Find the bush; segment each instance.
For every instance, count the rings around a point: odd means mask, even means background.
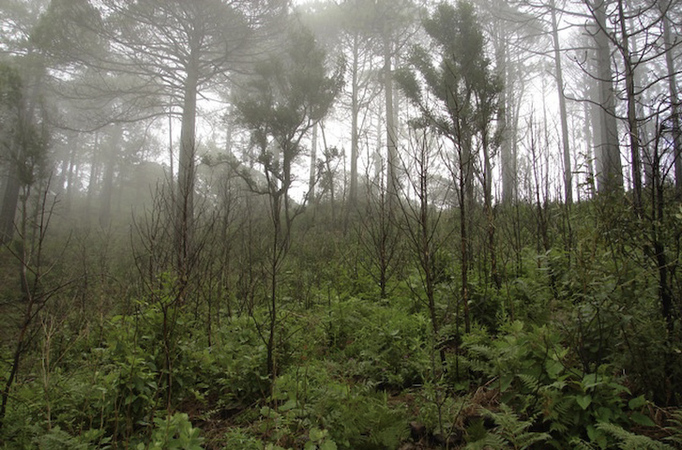
[[[404,406],[392,407],[389,403],[387,394],[382,392],[376,393],[372,387],[365,384],[348,383],[333,377],[331,373],[335,370],[334,364],[317,361],[296,370],[291,370],[280,377],[276,385],[275,399],[281,404],[276,410],[266,407],[261,411],[268,428],[278,430],[278,438],[288,441],[295,441],[297,436],[309,434],[315,429],[328,431],[328,438],[341,448],[361,449],[366,448],[395,448],[407,434],[407,418]]]
[[[203,440],[199,435],[199,429],[193,427],[186,413],[177,413],[173,415],[165,418],[155,418],[154,421],[155,426],[149,444],[139,443],[136,450],[202,450],[201,444]]]
[[[564,446],[576,439],[586,440],[602,447],[613,444],[613,436],[595,424],[606,423],[627,428],[634,424],[652,426],[653,422],[639,410],[647,403],[643,396],[632,398],[630,391],[613,376],[611,366],[601,365],[596,372],[583,373],[562,342],[558,333],[547,326],[531,326],[527,330],[523,323],[516,321],[503,326],[501,333],[494,339],[480,334],[468,336],[464,344],[466,355],[464,363],[472,372],[480,375],[479,383],[499,391],[501,404],[509,406],[519,420],[533,419],[533,429],[549,432],[555,445]]]
[[[355,300],[337,303],[328,318],[327,329],[330,343],[336,343],[335,349],[340,350],[338,357],[345,364],[348,376],[356,377],[374,385],[381,389],[399,390],[421,383],[430,366],[427,348],[428,342],[428,321],[425,316],[418,314],[411,315],[401,310]]]

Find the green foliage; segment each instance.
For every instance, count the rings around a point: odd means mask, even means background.
[[[199,435],[200,431],[192,426],[187,414],[181,413],[177,413],[173,415],[165,418],[154,418],[155,427],[153,431],[149,445],[141,443],[137,445],[137,450],[203,450],[201,444],[203,440]]]
[[[0,112],[5,120],[18,119],[17,115],[21,106],[23,83],[20,75],[18,71],[15,67],[4,62],[0,63]]]
[[[38,119],[28,114],[28,101],[24,92],[25,84],[19,67],[0,60],[0,160],[5,170],[9,170],[8,174],[15,178],[21,186],[31,186],[41,177],[46,174],[44,168],[49,135]],[[15,211],[2,209],[3,214],[0,232],[9,236],[13,235],[15,226],[13,222]],[[7,197],[8,193],[3,192],[3,201],[10,203],[17,200]],[[6,189],[10,190],[11,183],[5,183]],[[2,204],[3,209],[8,205]]]
[[[508,448],[504,440],[501,436],[491,433],[487,433],[479,438],[470,442],[466,445],[465,449],[470,450],[504,449]]]
[[[326,53],[315,41],[314,36],[304,27],[299,27],[286,36],[284,51],[274,55],[256,65],[256,76],[250,80],[248,90],[237,103],[238,117],[239,122],[252,131],[254,140],[260,151],[259,162],[275,174],[281,170],[285,173],[277,177],[288,177],[292,162],[301,150],[298,144],[303,134],[326,115],[342,85],[341,69],[331,75],[327,74]],[[269,139],[273,138],[283,149],[284,162],[274,161],[271,154],[267,152]]]
[[[79,50],[84,53],[88,51],[104,53],[105,49],[100,38],[93,30],[94,23],[100,26],[102,19],[95,8],[88,1],[76,0],[51,1],[47,10],[41,17],[30,36],[32,43],[55,59],[60,63],[71,63],[74,57],[83,57],[83,54],[75,55]],[[91,24],[88,27],[78,24]]]
[[[501,404],[501,412],[486,411],[485,415],[492,419],[496,423],[497,427],[493,432],[504,439],[509,446],[515,449],[523,449],[530,448],[534,445],[551,439],[550,434],[546,433],[536,432],[529,430],[534,425],[534,416],[526,420],[521,420],[518,415],[514,413],[509,405]]]
[[[617,425],[610,423],[603,422],[597,424],[596,427],[600,430],[615,438],[618,442],[618,448],[624,450],[637,450],[641,449],[654,450],[672,450],[672,447],[642,435],[638,435],[628,431]]]
[[[97,440],[93,438],[93,433],[89,433],[79,436],[73,436],[56,426],[44,434],[35,438],[34,443],[36,447],[42,450],[89,450]],[[106,448],[105,442],[99,441],[100,448]],[[95,430],[94,435],[98,434]]]
[[[304,445],[304,450],[336,450],[337,446],[333,440],[329,439],[328,434],[329,434],[328,430],[321,430],[317,428],[312,428],[309,432],[309,441]]]
[[[511,400],[515,392],[526,394],[536,392],[540,384],[548,384],[556,380],[564,371],[564,364],[567,357],[567,350],[561,346],[559,335],[545,326],[532,326],[530,331],[525,331],[525,325],[519,321],[504,324],[495,340],[484,334],[472,334],[464,338],[464,346],[469,357],[463,362],[476,373],[481,373],[486,379],[495,378],[497,387],[503,395],[503,399]],[[510,390],[513,384],[516,389]],[[504,396],[508,391],[510,396]]]
[[[546,326],[533,326],[527,330],[523,323],[516,321],[502,327],[500,335],[493,339],[480,335],[470,335],[465,340],[464,346],[468,356],[462,363],[472,371],[484,375],[480,382],[500,390],[503,414],[488,413],[501,427],[522,426],[544,429],[550,434],[541,435],[559,445],[579,438],[603,446],[614,439],[614,434],[607,432],[597,424],[612,424],[616,426],[627,427],[632,424],[653,426],[653,422],[639,411],[647,403],[642,396],[626,401],[630,391],[611,375],[611,366],[603,365],[596,372],[582,374],[567,349],[561,343],[560,335]],[[512,420],[502,423],[506,419],[518,419],[519,415],[526,418],[516,423]]]
[[[392,309],[354,299],[350,299],[335,305],[328,318],[327,329],[330,342],[343,351],[341,356],[345,363],[347,373],[351,376],[359,377],[370,383],[386,389],[400,389],[421,383],[430,366],[426,348],[428,340],[428,322],[425,316],[418,314],[409,314],[398,309]]]
[[[320,441],[333,442],[341,448],[395,448],[407,434],[407,421],[404,409],[400,407],[393,407],[388,403],[388,394],[375,392],[364,384],[354,385],[332,377],[331,372],[335,367],[327,363],[314,362],[293,372],[287,372],[280,377],[276,385],[275,399],[282,404],[276,409],[262,408],[261,413],[265,419],[264,429],[272,429],[277,440],[289,440],[307,429],[310,442],[320,446]],[[316,436],[321,438],[317,442],[312,438]]]
[[[193,354],[193,361],[192,365],[195,378],[207,397],[215,397],[223,407],[232,407],[250,404],[267,395],[269,383],[266,366],[266,348],[248,316],[231,318],[226,325],[219,330],[218,336],[219,344],[212,348],[197,349]]]
[[[664,439],[667,441],[672,443],[678,447],[682,447],[682,410],[675,410],[671,415],[669,419],[670,424],[666,427],[666,431],[670,434]]]
[[[420,125],[428,125],[466,148],[469,137],[483,129],[494,113],[496,106],[496,95],[501,91],[501,85],[490,69],[490,62],[485,55],[483,34],[473,6],[469,2],[461,1],[454,6],[447,3],[441,3],[436,6],[434,13],[423,22],[424,28],[431,40],[432,48],[415,46],[409,58],[410,69],[400,70],[397,74],[397,80],[403,91],[411,101],[420,107],[423,116],[417,121]],[[423,99],[428,97],[424,90],[439,102],[428,102]],[[438,56],[434,64],[434,50]],[[421,77],[421,84],[417,74]]]
[[[225,435],[221,441],[223,448],[230,449],[232,448],[246,450],[263,450],[263,442],[255,437],[248,434],[247,432],[240,428],[231,428]]]
[[[488,410],[483,411],[485,416],[494,421],[496,426],[490,431],[486,430],[481,419],[473,421],[467,430],[467,442],[466,449],[484,449],[488,448],[501,449],[511,448],[516,449],[520,449],[537,448],[538,444],[548,441],[552,438],[548,433],[538,432],[530,430],[534,423],[533,417],[528,420],[521,420],[517,414],[513,412],[509,406],[502,404],[499,412],[495,412]]]
[[[644,388],[647,377],[662,377],[669,353],[662,335],[655,287],[641,268],[632,263],[619,263],[617,274],[610,255],[581,241],[573,254],[555,249],[540,255],[523,248],[518,276],[510,275],[498,292],[479,274],[470,276],[473,330],[465,335],[451,315],[454,302],[446,273],[437,293],[437,310],[446,320],[434,342],[424,310],[409,290],[410,278],[401,279],[386,299],[379,299],[372,282],[354,261],[337,261],[344,238],[340,234],[325,252],[324,273],[318,273],[314,247],[296,253],[283,267],[284,280],[305,277],[280,290],[276,351],[278,376],[273,384],[266,373],[267,348],[258,325],[266,322],[268,311],[254,294],[254,304],[239,305],[233,299],[231,315],[220,309],[220,322],[213,317],[210,347],[206,335],[205,304],[176,305],[171,279],[152,297],[131,303],[128,314],[90,322],[91,329],[80,334],[78,320],[69,321],[54,337],[53,350],[59,357],[43,375],[39,338],[34,345],[23,376],[16,381],[1,438],[21,448],[187,448],[214,447],[256,449],[399,448],[408,438],[407,424],[413,420],[425,425],[430,437],[437,433],[469,448],[661,448],[682,443],[679,412],[666,423],[654,415],[653,392]],[[440,367],[439,350],[445,352],[446,364]],[[223,298],[212,304],[221,308]],[[169,396],[173,409],[166,410]]]

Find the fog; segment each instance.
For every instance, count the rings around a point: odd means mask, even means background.
[[[369,448],[665,448],[680,441],[680,369],[682,138],[680,118],[682,1],[565,0],[548,2],[488,0],[0,0],[0,448]]]

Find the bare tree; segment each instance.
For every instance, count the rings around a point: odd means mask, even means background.
[[[452,147],[452,155],[449,161],[449,170],[456,187],[460,217],[461,287],[461,300],[464,307],[465,330],[470,331],[469,300],[469,273],[472,256],[470,243],[471,215],[474,204],[474,184],[477,146],[487,150],[490,138],[488,124],[497,114],[497,97],[500,87],[490,68],[490,63],[484,53],[483,36],[472,6],[468,3],[461,2],[455,7],[444,4],[439,5],[431,17],[424,22],[425,28],[438,52],[438,60],[434,64],[431,52],[422,47],[416,47],[410,59],[411,68],[398,73],[398,81],[404,93],[419,110],[421,126],[429,127],[449,140]],[[491,181],[489,176],[484,182]]]
[[[6,246],[7,250],[12,254],[19,266],[19,280],[21,297],[16,304],[18,308],[18,326],[7,376],[1,391],[0,414],[0,430],[3,425],[8,403],[11,396],[11,389],[19,373],[20,366],[27,351],[38,330],[36,324],[39,313],[48,305],[50,300],[70,282],[46,283],[46,278],[54,264],[47,263],[44,258],[47,234],[57,201],[49,195],[49,181],[43,189],[39,189],[39,183],[22,185],[21,203],[19,206],[20,216],[17,227],[17,246]],[[40,190],[34,194],[34,189]],[[33,214],[34,207],[37,212]]]
[[[258,153],[257,160],[263,171],[264,183],[259,183],[250,172],[243,170],[239,172],[252,191],[267,196],[272,227],[268,267],[269,285],[269,319],[266,330],[260,330],[267,347],[267,368],[273,384],[277,374],[277,363],[275,358],[276,328],[278,321],[278,284],[280,271],[291,246],[292,226],[295,220],[301,213],[307,199],[297,205],[290,197],[290,190],[294,181],[293,165],[303,151],[302,140],[327,113],[342,86],[341,66],[331,76],[327,73],[325,52],[318,47],[311,33],[305,29],[287,34],[285,53],[273,56],[256,67],[256,76],[247,83],[247,89],[237,103],[238,122],[251,131],[252,139]]]
[[[444,232],[441,221],[448,202],[450,186],[449,180],[436,172],[444,156],[441,144],[437,142],[438,136],[430,133],[428,129],[417,129],[410,142],[408,151],[401,158],[401,164],[407,178],[398,198],[399,207],[403,217],[401,225],[415,259],[422,286],[410,287],[417,299],[427,307],[431,324],[431,374],[433,382],[439,381],[445,369],[446,359],[444,347],[439,345],[442,338],[440,331],[446,319],[439,311],[436,295],[437,284],[444,278],[438,257],[447,244],[454,230]],[[441,407],[442,402],[438,398],[439,430],[443,434],[443,421]],[[436,351],[440,357],[438,362],[435,357]]]

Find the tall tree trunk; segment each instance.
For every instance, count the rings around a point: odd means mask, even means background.
[[[589,107],[589,115],[592,128],[592,140],[590,144],[593,151],[593,162],[594,178],[593,183],[595,187],[595,192],[602,192],[606,189],[603,185],[604,157],[603,154],[603,136],[604,136],[601,105],[599,104],[600,100],[599,83],[590,76],[585,76],[585,81],[588,85],[588,96],[590,100]],[[597,73],[596,52],[591,65],[594,72]]]
[[[177,210],[176,221],[176,229],[177,269],[181,289],[186,286],[189,268],[189,260],[191,253],[191,242],[193,233],[194,207],[195,154],[196,150],[195,142],[198,75],[196,67],[189,67],[185,84],[182,114],[180,154],[179,155],[176,206]]]
[[[377,183],[382,177],[382,173],[384,173],[384,162],[382,154],[383,152],[383,112],[383,105],[380,104],[376,109],[376,129],[375,127],[376,135],[376,142],[375,149],[372,155],[373,166],[372,180],[367,180]]]
[[[384,67],[384,77],[386,128],[387,150],[387,190],[388,194],[389,216],[393,211],[393,207],[394,199],[397,194],[397,175],[396,171],[397,157],[397,140],[394,111],[393,92],[392,53],[392,46],[391,35],[388,29],[385,29],[383,37]]]
[[[27,78],[28,83],[23,86],[30,87],[27,91],[27,95],[22,96],[16,110],[19,139],[11,144],[10,153],[10,161],[4,193],[0,210],[0,244],[7,243],[13,238],[15,225],[14,224],[15,217],[19,203],[20,192],[23,187],[34,182],[35,167],[41,163],[36,159],[44,156],[42,152],[44,147],[40,149],[40,155],[35,155],[32,161],[23,160],[31,150],[36,152],[37,148],[29,149],[30,144],[44,146],[47,140],[45,135],[45,142],[38,142],[28,134],[38,131],[32,126],[36,123],[35,118],[36,108],[40,108],[39,98],[43,83],[44,65],[37,60],[39,64],[33,68],[32,75]],[[29,55],[35,56],[33,48],[29,48]],[[44,120],[45,111],[41,111]]]
[[[357,168],[359,148],[358,121],[359,110],[358,99],[358,94],[359,45],[357,33],[353,37],[353,52],[351,66],[351,148],[350,175],[350,187],[348,199],[350,205],[354,205],[357,199],[358,181],[358,168]]]
[[[563,72],[561,60],[561,50],[558,32],[558,26],[554,1],[550,5],[552,28],[552,34],[554,50],[555,76],[559,98],[559,103],[561,127],[562,134],[564,182],[565,195],[564,199],[566,204],[569,205],[573,202],[573,190],[571,160],[566,104],[566,100],[564,94],[564,89]]]
[[[595,170],[594,166],[595,160],[595,156],[592,150],[594,142],[593,135],[594,130],[590,126],[590,122],[591,116],[588,102],[583,102],[583,113],[584,117],[583,121],[585,141],[585,152],[587,175],[588,195],[591,197],[595,192]]]
[[[597,0],[593,5],[593,12],[597,27],[594,38],[597,48],[596,61],[599,98],[600,112],[600,125],[601,135],[600,144],[602,159],[602,168],[599,185],[600,192],[607,193],[615,193],[623,190],[623,175],[618,140],[618,130],[615,109],[615,95],[613,89],[613,80],[611,68],[611,60],[610,41],[606,32],[607,28],[605,0]]]
[[[618,0],[618,12],[621,36],[621,42],[619,47],[625,68],[625,77],[627,100],[627,117],[631,156],[634,210],[639,218],[642,214],[642,180],[639,131],[637,115],[637,108],[635,88],[635,66],[630,52],[629,35],[627,31],[623,0]]]
[[[459,160],[460,158],[459,190],[460,212],[460,241],[461,269],[460,273],[461,279],[461,300],[463,305],[464,311],[465,332],[470,333],[469,293],[468,284],[469,260],[469,246],[468,229],[469,217],[467,196],[466,189],[467,184],[465,173],[466,170],[462,161],[462,153],[460,149]]]
[[[86,220],[90,220],[92,200],[93,199],[98,182],[100,166],[99,133],[95,133],[90,162],[90,171],[86,199],[86,204],[85,208],[86,214]]]
[[[0,214],[0,244],[6,244],[14,237],[15,221],[14,223],[19,199],[19,194],[21,187],[21,182],[17,172],[16,163],[13,163],[7,171],[6,181]]]
[[[100,206],[99,223],[102,228],[108,228],[111,221],[111,213],[113,192],[114,176],[122,139],[122,126],[116,123],[113,127],[108,148],[108,155],[106,161],[106,165],[102,182],[102,187],[100,199]]]
[[[675,63],[673,57],[673,40],[671,36],[670,25],[669,12],[671,1],[659,3],[664,13],[662,19],[664,44],[666,52],[666,64],[670,102],[672,108],[671,113],[673,137],[674,160],[675,186],[678,197],[682,197],[682,129],[680,110],[680,103],[677,86]]]
[[[493,208],[492,191],[492,164],[489,145],[488,132],[485,124],[482,133],[483,137],[482,142],[484,161],[483,183],[484,193],[484,211],[486,219],[487,231],[487,244],[490,261],[490,267],[492,280],[497,289],[501,288],[501,281],[498,270],[497,263],[497,255],[495,241],[495,233],[496,229],[495,218],[495,212]]]
[[[512,132],[509,121],[509,101],[508,92],[510,85],[507,68],[508,61],[507,54],[507,43],[504,36],[499,36],[497,40],[496,49],[497,69],[498,75],[503,82],[503,87],[500,93],[499,102],[498,115],[497,113],[498,126],[501,131],[500,156],[501,160],[502,182],[502,202],[506,204],[515,203],[517,199],[516,172],[516,163],[512,147]]]
[[[78,171],[79,147],[79,135],[74,133],[69,135],[67,138],[67,143],[69,147],[68,169],[67,174],[66,181],[65,204],[65,208],[67,212],[70,210],[73,201],[74,189],[74,178]]]
[[[309,203],[314,206],[316,203],[315,195],[316,195],[315,191],[317,179],[317,156],[318,134],[318,124],[315,124],[313,128],[312,135],[312,140],[310,160],[309,185],[308,198]]]
[[[277,299],[278,271],[283,243],[280,242],[280,233],[282,232],[281,217],[282,213],[281,200],[277,193],[271,198],[272,206],[273,231],[272,252],[270,264],[270,282],[269,317],[267,347],[267,370],[274,390],[274,385],[277,374],[275,347],[276,339],[275,335],[276,331],[277,315]]]

